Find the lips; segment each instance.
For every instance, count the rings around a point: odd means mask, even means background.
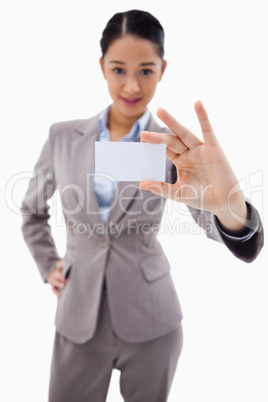
[[[142,98],[129,98],[121,97],[121,100],[128,106],[134,106],[138,104],[140,102]]]

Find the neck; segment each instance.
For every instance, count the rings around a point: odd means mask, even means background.
[[[109,113],[108,123],[108,127],[110,132],[110,136],[112,141],[116,141],[129,132],[134,123],[142,116],[132,116],[128,117],[118,113],[112,106]]]

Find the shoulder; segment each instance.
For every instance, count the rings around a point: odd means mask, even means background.
[[[98,122],[99,114],[87,119],[80,119],[56,122],[51,125],[49,130],[49,134],[52,141],[63,137],[70,139],[78,135],[82,135],[94,133],[98,130]]]

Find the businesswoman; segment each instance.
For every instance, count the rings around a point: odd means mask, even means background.
[[[164,110],[159,110],[159,116],[173,133],[158,126],[147,107],[166,68],[164,57],[164,31],[158,20],[147,12],[133,10],[114,15],[105,28],[100,42],[102,51],[100,65],[113,103],[96,116],[88,119],[54,123],[35,167],[35,172],[22,204],[24,237],[37,264],[44,281],[50,284],[58,299],[55,323],[56,329],[51,369],[49,402],[105,402],[112,370],[116,368],[121,371],[120,390],[126,402],[163,402],[167,399],[182,346],[182,313],[170,272],[170,266],[157,237],[166,197],[189,203],[189,209],[197,223],[206,229],[207,236],[223,243],[239,258],[249,262],[256,257],[262,245],[262,227],[257,211],[247,202],[237,186],[237,181],[211,129],[205,110],[199,101],[194,105],[204,133],[204,143],[189,132]],[[114,183],[99,175],[94,174],[94,141],[140,141],[142,136],[142,141],[167,142],[166,183],[142,182],[122,182]],[[50,230],[48,200],[56,190],[60,192],[67,233],[66,253],[62,259],[56,249]],[[229,200],[227,194],[235,188]],[[202,196],[200,188],[206,189]]]

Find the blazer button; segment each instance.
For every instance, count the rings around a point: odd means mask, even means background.
[[[109,240],[107,239],[102,239],[101,242],[101,247],[103,248],[108,247],[109,243]]]

